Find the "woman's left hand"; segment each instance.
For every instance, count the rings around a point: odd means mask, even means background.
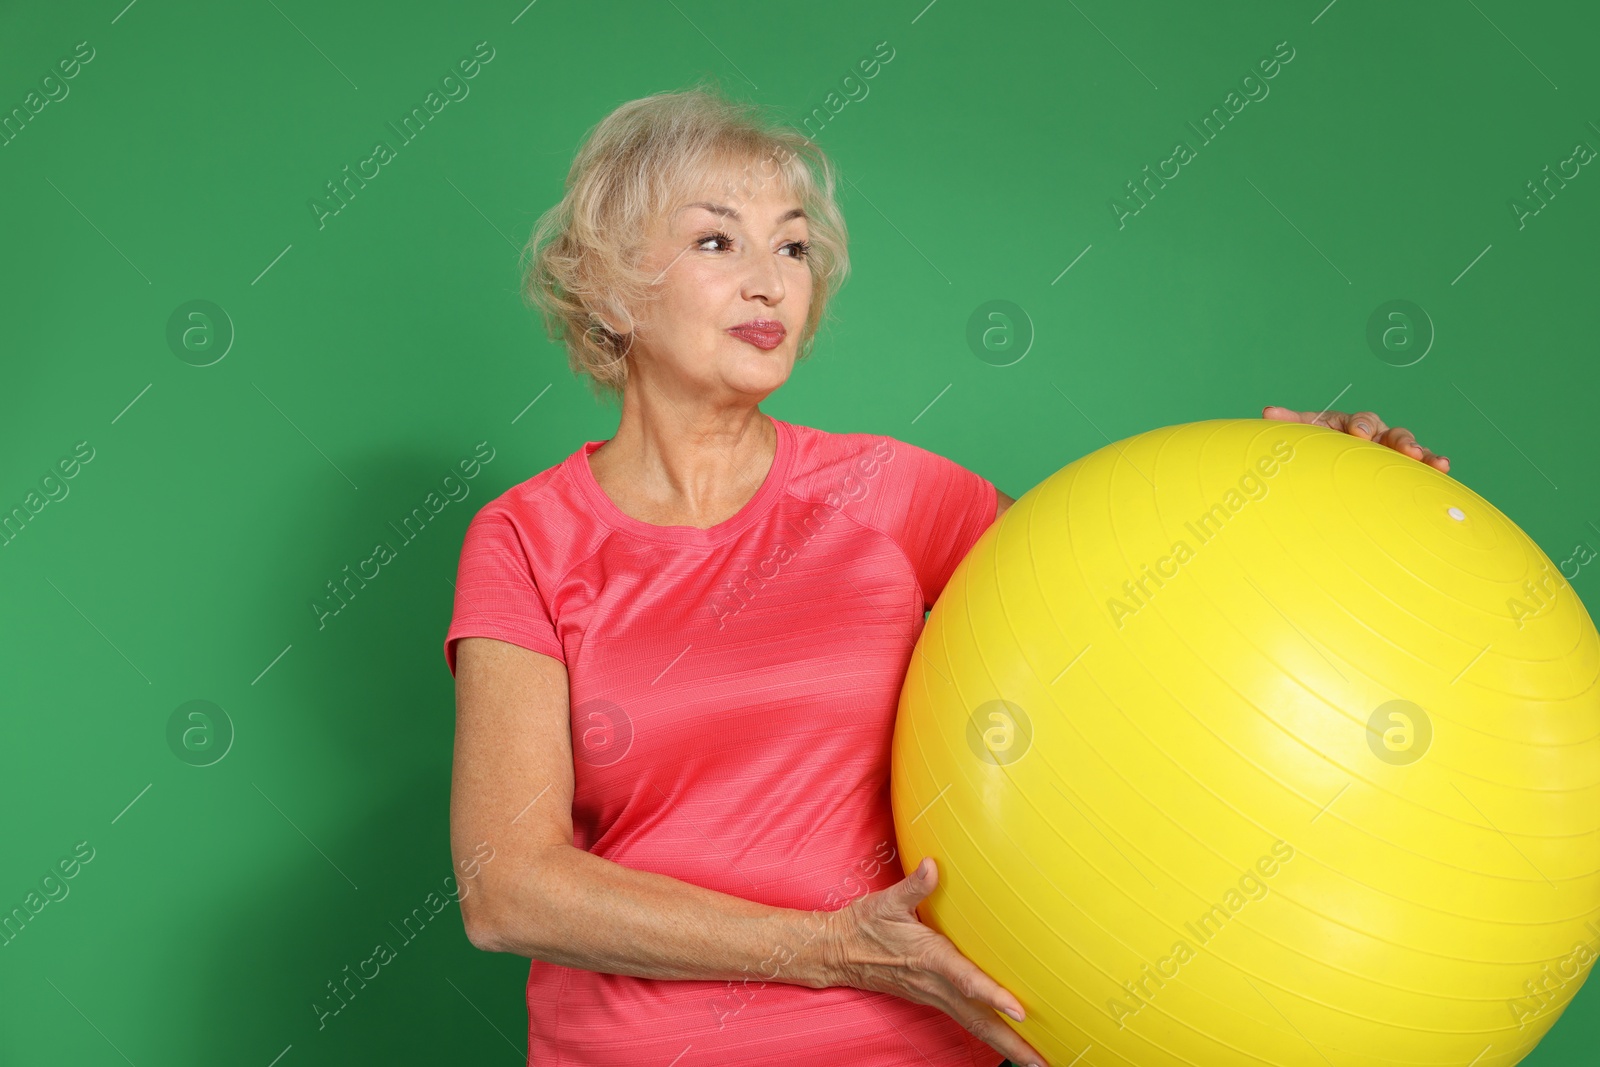
[[[1316,412],[1298,412],[1279,406],[1266,406],[1263,410],[1263,418],[1324,426],[1378,443],[1426,463],[1443,472],[1448,472],[1450,464],[1448,457],[1438,455],[1419,445],[1410,431],[1399,427],[1389,427],[1373,412],[1367,411],[1349,414],[1336,411]]]

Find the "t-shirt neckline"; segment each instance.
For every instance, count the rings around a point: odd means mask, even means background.
[[[766,414],[776,432],[776,450],[765,479],[750,500],[737,512],[724,521],[705,529],[684,525],[663,526],[645,522],[622,511],[598,484],[587,459],[607,440],[587,441],[567,459],[571,474],[599,518],[607,525],[624,532],[660,543],[706,546],[719,544],[747,528],[767,510],[786,482],[793,452],[792,431],[788,423]]]

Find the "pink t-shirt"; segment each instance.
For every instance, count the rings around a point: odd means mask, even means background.
[[[445,654],[453,675],[455,640],[466,635],[496,638],[557,658],[568,671],[575,776],[574,845],[611,861],[777,907],[831,910],[866,892],[891,886],[922,857],[898,857],[889,796],[890,745],[900,690],[925,613],[996,513],[997,492],[991,481],[939,455],[884,435],[828,432],[776,420],[776,457],[759,490],[736,515],[708,529],[648,524],[622,513],[595,481],[586,457],[604,442],[593,441],[483,506],[466,530]],[[840,986],[818,990],[771,979],[785,946],[740,982],[643,979],[532,961],[527,986],[530,1066],[783,1064],[787,1067],[996,1067],[1002,1057],[942,1011],[887,994]]]

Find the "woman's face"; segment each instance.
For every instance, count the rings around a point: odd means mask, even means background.
[[[741,175],[731,172],[711,176],[699,192],[658,222],[645,255],[657,281],[646,327],[636,336],[630,373],[652,387],[728,400],[758,401],[786,381],[795,360],[812,293],[812,276],[805,256],[808,226],[799,202],[785,193],[776,177],[763,178],[754,166]]]

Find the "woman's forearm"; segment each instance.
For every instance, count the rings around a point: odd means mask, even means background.
[[[834,984],[834,912],[777,908],[651,872],[634,870],[571,846],[556,846],[537,856],[536,873],[490,887],[490,929],[474,941],[483,947],[580,969],[658,979],[682,979],[778,981],[820,989]]]

